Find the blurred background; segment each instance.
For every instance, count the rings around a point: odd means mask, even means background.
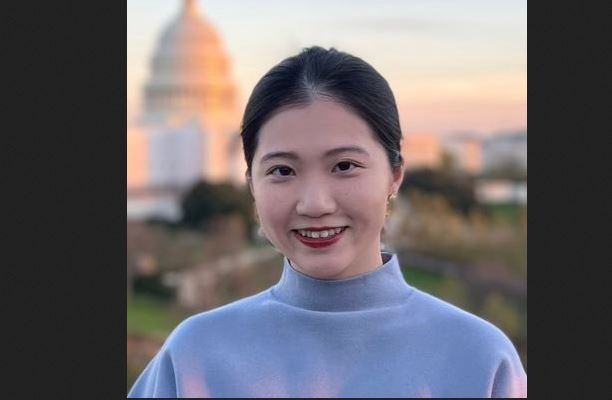
[[[350,0],[266,1],[246,0],[131,0],[127,1],[127,388],[157,351],[170,331],[185,317],[264,290],[277,282],[282,270],[282,256],[257,236],[251,199],[244,181],[245,165],[239,131],[241,115],[251,91],[259,78],[279,61],[311,45],[337,48],[365,59],[387,79],[396,96],[404,138],[401,150],[407,163],[406,174],[383,237],[384,248],[398,253],[407,282],[496,324],[512,339],[527,369],[526,287],[527,257],[526,1],[466,0]]]

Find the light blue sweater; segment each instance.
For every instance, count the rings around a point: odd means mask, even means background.
[[[477,317],[411,286],[404,280],[396,254],[382,253],[384,264],[373,271],[350,278],[338,280],[317,280],[296,271],[285,257],[282,276],[276,285],[260,293],[186,319],[174,330],[134,384],[127,397],[527,397],[526,374],[513,344],[497,327]]]

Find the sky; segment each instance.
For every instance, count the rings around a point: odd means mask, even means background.
[[[394,93],[400,114],[401,125],[405,134],[416,133],[450,134],[460,132],[470,132],[483,135],[526,129],[527,119],[527,0],[216,0],[215,0],[197,0],[199,11],[218,31],[232,65],[232,75],[238,89],[242,110],[253,87],[262,75],[283,59],[296,54],[304,47],[315,45],[337,48],[363,58],[378,70],[388,81]],[[149,74],[148,63],[162,28],[176,16],[184,0],[127,0],[127,74],[128,118],[139,113],[143,86]]]

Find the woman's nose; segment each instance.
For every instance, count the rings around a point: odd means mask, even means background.
[[[311,186],[305,187],[298,199],[296,210],[299,215],[307,216],[315,218],[326,214],[330,214],[336,212],[336,203],[332,195],[325,189],[323,185],[309,185]]]

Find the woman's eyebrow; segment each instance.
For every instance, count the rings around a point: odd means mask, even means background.
[[[331,149],[325,152],[323,156],[328,157],[341,153],[350,152],[355,152],[369,157],[369,153],[364,149],[358,146],[343,146],[337,148]],[[294,160],[299,160],[299,156],[294,152],[280,151],[272,152],[267,154],[262,157],[260,162],[262,163],[269,160],[273,158],[286,158]]]
[[[350,152],[355,152],[369,157],[369,153],[364,149],[358,146],[351,145],[353,146],[344,146],[332,149],[325,152],[325,157],[329,157],[335,155],[339,153]]]
[[[260,163],[262,163],[270,159],[275,158],[286,158],[294,160],[299,160],[299,156],[295,153],[294,152],[276,151],[277,152],[272,152],[265,155],[261,158]]]

